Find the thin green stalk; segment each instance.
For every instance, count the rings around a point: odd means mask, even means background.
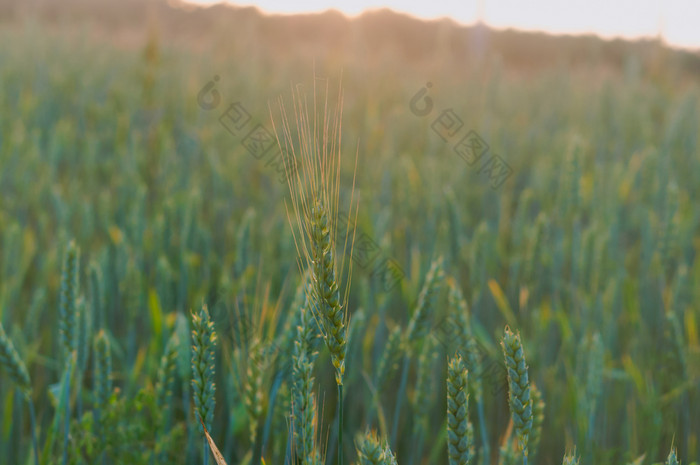
[[[405,395],[409,367],[410,361],[407,353],[404,357],[404,363],[403,363],[401,379],[398,392],[394,414],[390,444],[393,449],[397,451],[398,447],[396,443],[399,419],[402,400]]]
[[[490,450],[487,430],[486,429],[486,423],[484,411],[483,400],[481,398],[477,400],[477,410],[482,440],[482,449],[481,453],[483,456],[483,465],[488,465],[490,462]]]
[[[203,461],[204,465],[208,465],[208,460],[209,452],[208,447],[209,447],[205,436],[203,439]]]
[[[39,465],[39,459],[38,446],[36,434],[36,420],[35,409],[33,401],[30,395],[26,395],[26,399],[29,407],[30,415],[32,442],[33,449],[35,461],[35,465]]]
[[[63,400],[65,404],[64,417],[64,426],[63,459],[63,464],[67,465],[68,461],[68,445],[70,421],[70,390],[72,366],[72,359],[67,360],[67,376],[66,380],[67,384],[67,387],[64,391],[64,398]]]
[[[343,384],[338,384],[338,465],[342,465],[343,461]]]

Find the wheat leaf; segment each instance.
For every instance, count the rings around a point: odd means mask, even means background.
[[[227,464],[222,455],[215,444],[202,420],[200,415],[199,419],[202,426],[208,443],[213,456],[216,461],[217,465],[227,465]]]

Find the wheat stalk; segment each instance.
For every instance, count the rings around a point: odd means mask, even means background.
[[[384,465],[398,465],[398,463],[394,453],[391,450],[388,443],[385,442],[384,447]]]
[[[368,431],[363,435],[358,435],[356,442],[356,447],[359,461],[359,465],[397,465],[396,459],[388,444],[379,440],[376,431]]]
[[[402,332],[401,327],[397,325],[390,332],[383,351],[378,361],[375,376],[375,387],[380,390],[388,379],[397,369],[400,358],[400,352],[402,341]]]
[[[277,138],[279,148],[283,154],[285,170],[296,225],[290,220],[300,266],[311,271],[312,282],[309,300],[335,370],[335,379],[338,390],[338,464],[342,465],[343,449],[343,382],[347,341],[347,324],[349,316],[347,309],[348,294],[352,273],[352,261],[348,269],[348,277],[342,297],[340,290],[343,277],[337,274],[337,270],[344,271],[345,254],[339,267],[335,257],[339,206],[341,141],[342,87],[338,88],[338,106],[333,110],[328,109],[328,88],[326,84],[324,107],[321,113],[316,102],[316,80],[314,80],[313,109],[310,115],[306,96],[299,86],[293,94],[293,109],[296,127],[296,136],[292,135],[292,129],[283,100],[279,100],[282,138]],[[357,222],[348,221],[342,251],[346,250],[350,236],[350,227]],[[354,191],[354,175],[350,211],[352,217]],[[351,257],[354,234],[353,228],[350,249]],[[272,118],[273,129],[277,133],[274,118]],[[355,206],[355,220],[358,214]]]
[[[215,400],[215,385],[214,381],[215,359],[215,354],[214,350],[217,340],[214,324],[210,317],[207,306],[203,305],[199,313],[192,313],[192,353],[191,357],[193,397],[197,414],[202,420],[205,427],[210,430],[213,419]],[[204,452],[204,464],[206,465],[208,461],[207,443],[205,439]]]
[[[473,428],[468,419],[469,408],[468,381],[468,373],[460,355],[451,359],[448,365],[447,382],[447,429],[448,455],[450,465],[468,465],[473,455]]]
[[[313,390],[314,379],[312,374],[313,366],[301,349],[294,358],[292,395],[293,431],[297,455],[301,457],[303,465],[314,465],[317,460],[317,453],[315,447],[315,426],[316,408]]]
[[[26,367],[16,350],[12,342],[7,335],[4,330],[1,322],[0,325],[0,366],[2,366],[17,386],[23,393],[27,393],[31,391],[31,384],[29,375]]]
[[[571,453],[566,453],[563,459],[562,465],[578,465],[579,463],[579,458],[576,454],[576,450],[574,449],[575,450]]]
[[[483,387],[482,383],[481,354],[472,333],[471,322],[471,315],[465,298],[455,279],[450,277],[447,281],[448,285],[448,303],[449,313],[448,322],[456,331],[455,341],[457,346],[457,351],[461,356],[469,374],[468,378],[470,390],[476,403],[481,434],[482,448],[481,452],[487,464],[490,453],[484,410]]]
[[[498,464],[501,465],[517,465],[519,460],[519,454],[517,450],[517,445],[514,445],[515,439],[510,436],[510,433],[508,433],[499,449]]]
[[[71,241],[68,245],[64,259],[61,277],[59,308],[59,328],[61,343],[66,359],[76,349],[77,341],[77,306],[79,279],[79,250],[74,241]]]
[[[78,342],[77,326],[78,310],[77,306],[79,279],[79,250],[74,241],[70,241],[65,254],[62,271],[59,301],[59,334],[67,371],[72,371],[73,360],[78,358],[74,355]],[[66,465],[68,461],[68,449],[70,414],[70,402],[66,400],[64,416],[64,443],[63,464]],[[66,393],[70,393],[70,383],[71,379],[69,376]]]
[[[160,411],[163,413],[165,422],[167,424],[174,389],[177,369],[178,347],[180,342],[177,333],[173,333],[168,340],[158,368],[156,387],[156,401]]]
[[[31,394],[31,381],[25,364],[17,352],[12,342],[7,335],[1,323],[0,324],[0,364],[7,372],[13,381],[22,392],[29,406],[32,431],[32,442],[35,461],[35,465],[39,465],[38,448],[36,434],[36,424],[34,406]]]
[[[672,447],[666,460],[665,465],[680,465],[680,463],[677,458],[677,453],[676,449]]]
[[[421,342],[430,329],[429,322],[436,298],[444,277],[442,256],[432,262],[422,287],[412,316],[410,320],[402,342],[404,353],[400,384],[397,392],[391,436],[391,444],[396,445],[401,407],[405,394],[411,355],[413,351],[420,347]]]
[[[544,418],[545,403],[543,399],[541,391],[532,383],[531,390],[532,414],[533,418],[532,427],[528,441],[529,443],[529,449],[533,458],[535,458],[538,451]]]
[[[251,445],[255,443],[259,421],[263,413],[263,404],[264,400],[263,393],[263,372],[262,368],[263,360],[263,347],[259,337],[256,333],[251,339],[248,350],[248,358],[246,366],[246,380],[244,388],[245,406],[248,414],[249,426],[249,434]]]
[[[519,334],[512,333],[510,329],[506,327],[502,343],[509,382],[509,401],[511,413],[516,432],[523,455],[523,464],[527,465],[528,449],[528,436],[532,427],[532,405],[530,397],[530,390],[527,367]]]
[[[415,341],[420,342],[428,332],[430,327],[429,321],[431,317],[431,312],[435,310],[434,306],[437,295],[441,288],[444,278],[443,261],[443,257],[439,257],[432,262],[425,279],[425,281],[418,298],[415,310],[409,322],[405,336],[406,341]]]

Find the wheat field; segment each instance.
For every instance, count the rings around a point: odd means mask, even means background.
[[[486,49],[472,55],[456,39],[462,32],[448,23],[421,25],[383,13],[350,23],[333,14],[285,21],[248,10],[181,11],[166,2],[72,2],[63,15],[39,1],[35,9],[11,8],[0,25],[0,371],[0,465],[190,464],[269,465],[635,465],[700,463],[700,261],[700,89],[698,55],[669,49],[655,40],[639,44],[489,32]],[[372,21],[412,31],[409,46],[381,37]]]

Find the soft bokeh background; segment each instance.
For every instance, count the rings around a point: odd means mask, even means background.
[[[194,463],[201,458],[201,439],[190,401],[188,313],[207,302],[218,327],[216,412],[212,432],[229,462],[282,464],[288,454],[289,359],[264,357],[259,434],[250,440],[250,413],[245,406],[251,349],[246,332],[259,334],[266,355],[289,343],[296,313],[292,301],[300,279],[285,206],[288,193],[272,154],[252,154],[219,120],[235,101],[269,131],[278,96],[289,99],[291,86],[344,86],[342,200],[346,206],[357,152],[357,192],[361,197],[358,227],[384,258],[392,258],[403,273],[393,288],[370,266],[355,265],[349,307],[351,318],[346,389],[345,463],[356,461],[352,438],[369,426],[390,435],[401,376],[397,360],[410,355],[394,448],[402,465],[445,463],[445,359],[452,351],[438,329],[450,309],[442,291],[430,311],[428,342],[411,341],[389,360],[386,385],[373,396],[376,371],[391,331],[405,331],[430,263],[439,256],[468,299],[474,335],[495,375],[484,376],[485,438],[477,425],[476,444],[490,444],[491,456],[478,455],[479,464],[507,464],[509,414],[505,392],[487,388],[506,379],[498,344],[506,323],[521,332],[533,382],[542,390],[546,405],[541,447],[530,462],[553,465],[576,446],[584,464],[659,463],[674,444],[684,464],[700,461],[700,344],[698,337],[700,150],[700,56],[692,50],[672,48],[656,37],[660,20],[665,41],[684,44],[673,17],[691,18],[693,9],[681,4],[623,3],[625,11],[604,13],[607,34],[652,34],[654,38],[636,41],[602,39],[593,35],[556,37],[539,32],[501,31],[470,23],[472,17],[426,21],[381,9],[349,19],[337,12],[268,17],[255,8],[218,5],[203,9],[176,2],[87,0],[0,2],[0,320],[29,368],[44,463],[62,463],[56,407],[63,367],[59,360],[58,313],[62,260],[69,239],[80,247],[80,294],[83,299],[85,361],[71,396],[70,463],[94,463],[104,450],[109,464]],[[30,464],[30,420],[22,397],[3,371],[0,380],[0,456],[9,464]],[[481,165],[468,163],[432,129],[437,117],[448,108],[464,123],[458,137],[473,129],[513,173],[497,181]],[[320,445],[334,458],[336,397],[328,355],[323,349],[315,371],[319,400]],[[115,393],[108,406],[95,405],[92,339],[102,329],[112,343]],[[174,333],[182,340],[165,421],[155,407],[157,375],[166,343]],[[532,12],[511,20],[485,2],[483,16],[493,25],[549,28]],[[421,117],[410,102],[429,81],[433,112]],[[101,407],[111,413],[109,434],[96,434],[93,412]],[[582,21],[558,24],[563,33],[594,26]],[[629,22],[638,12],[643,29],[635,32]]]

